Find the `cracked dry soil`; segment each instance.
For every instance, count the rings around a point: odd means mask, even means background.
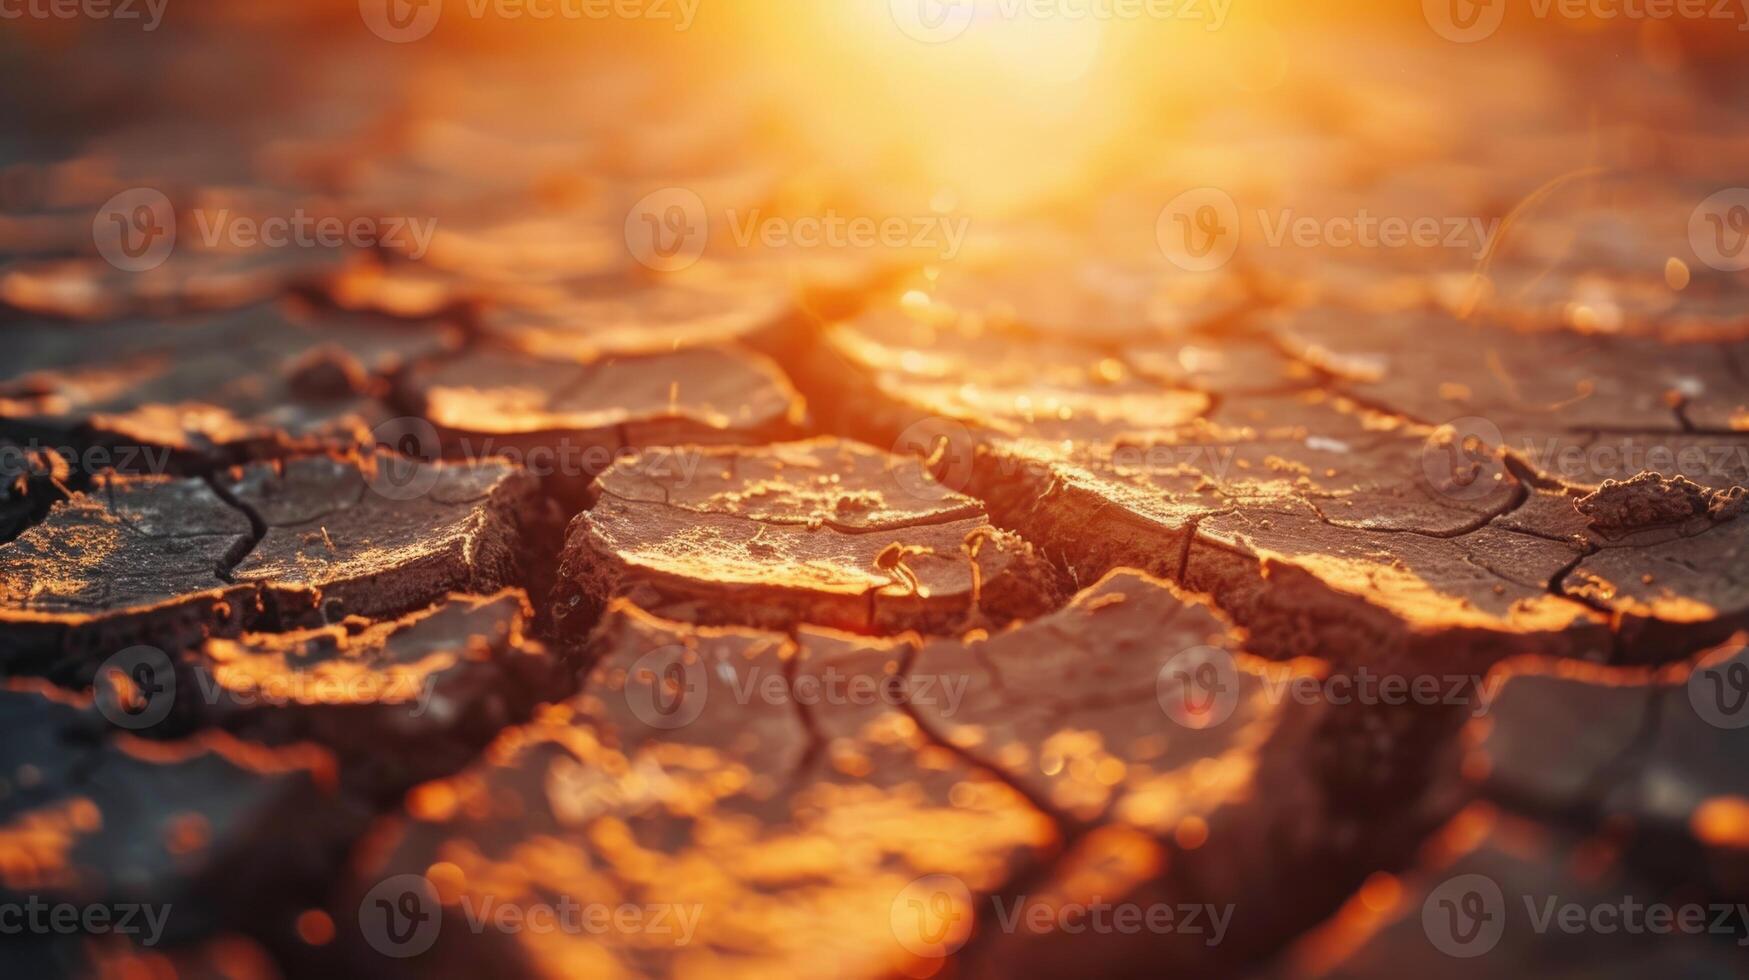
[[[154,941],[68,931],[3,939],[6,976],[1193,976],[1742,975],[1746,925],[1669,934],[1531,931],[1520,912],[1545,900],[1742,907],[1749,886],[1749,279],[1688,262],[1681,289],[1664,272],[1696,190],[1749,168],[1742,141],[1684,152],[1745,115],[1679,76],[1662,77],[1693,117],[1657,119],[1633,76],[1603,73],[1592,87],[1472,85],[1478,105],[1515,101],[1488,137],[1434,136],[1416,170],[1366,125],[1327,123],[1291,182],[1268,159],[1285,116],[1174,135],[1295,207],[1415,201],[1430,213],[1499,215],[1587,149],[1610,156],[1607,181],[1544,200],[1483,276],[1453,254],[1259,253],[1202,275],[1123,249],[1113,213],[1159,210],[1145,176],[1106,190],[1122,207],[1022,219],[979,235],[976,259],[924,270],[907,255],[814,256],[713,248],[688,270],[652,277],[618,245],[625,207],[650,180],[685,172],[729,203],[770,199],[789,175],[731,134],[754,121],[750,105],[671,107],[690,141],[574,104],[526,106],[508,86],[381,109],[428,126],[442,153],[340,111],[335,93],[299,93],[269,152],[229,157],[217,122],[190,122],[193,157],[99,132],[85,152],[20,167],[41,193],[0,225],[0,901],[164,910]],[[155,272],[120,276],[71,232],[120,185],[112,157],[250,209],[293,200],[444,215],[431,252],[415,259],[384,249],[236,255],[190,243]],[[1438,925],[1460,875],[1490,882],[1506,931],[1479,954]],[[1571,122],[1591,97],[1617,109],[1634,153]],[[1388,82],[1408,107],[1438,113],[1444,85],[1422,75]],[[1339,120],[1349,89],[1323,78],[1298,97]],[[547,157],[492,135],[541,124]],[[538,929],[531,909],[586,912],[576,928]],[[1444,78],[1481,79],[1480,68],[1445,52]],[[1490,71],[1535,73],[1518,54]]]

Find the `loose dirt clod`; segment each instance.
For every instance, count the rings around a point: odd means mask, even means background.
[[[615,597],[625,597],[654,612],[685,621],[790,629],[805,623],[863,632],[891,633],[911,629],[939,634],[1007,624],[1051,609],[1060,596],[1057,575],[1022,539],[991,527],[978,502],[937,483],[914,459],[885,454],[856,443],[824,439],[752,449],[707,449],[691,447],[647,451],[618,463],[597,479],[595,506],[576,517],[568,533],[555,604],[577,623]]]
[[[1710,491],[1681,476],[1669,478],[1648,471],[1625,481],[1606,480],[1601,487],[1575,502],[1577,509],[1589,519],[1592,526],[1605,533],[1616,534],[1667,524],[1680,523],[1701,515],[1720,520],[1735,516],[1741,504],[1745,488],[1738,487],[1722,492]]]

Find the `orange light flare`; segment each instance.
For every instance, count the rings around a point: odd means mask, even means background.
[[[1087,201],[1101,188],[1100,176],[1127,169],[1157,150],[1161,137],[1214,100],[1275,88],[1283,76],[1286,48],[1274,31],[1229,2],[1180,5],[1181,17],[1127,17],[1108,14],[1132,5],[1063,0],[844,0],[829,4],[788,5],[761,16],[765,23],[750,35],[749,75],[817,143],[808,150],[887,204],[939,201],[944,193],[973,215],[1001,217],[1032,207]]]

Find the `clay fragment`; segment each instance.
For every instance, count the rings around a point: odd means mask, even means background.
[[[1490,976],[1528,978],[1549,976],[1551,955],[1577,975],[1626,978],[1650,975],[1729,976],[1741,971],[1741,952],[1702,929],[1673,926],[1680,914],[1703,924],[1717,920],[1705,894],[1636,874],[1613,856],[1608,842],[1586,839],[1563,829],[1510,816],[1485,803],[1465,809],[1427,843],[1422,860],[1401,874],[1373,878],[1329,922],[1307,935],[1267,976],[1284,980],[1312,978],[1464,977],[1482,969]],[[1594,913],[1599,921],[1633,918],[1634,926],[1599,930],[1585,925]],[[1660,907],[1657,931],[1647,928],[1646,910]],[[1547,915],[1566,915],[1568,926]]]
[[[344,785],[364,798],[389,802],[414,784],[459,770],[504,727],[526,718],[537,703],[562,698],[573,685],[562,662],[526,635],[534,616],[521,592],[508,591],[489,597],[453,595],[434,608],[385,622],[350,618],[336,625],[284,633],[245,633],[233,639],[215,638],[177,658],[174,705],[152,737],[215,727],[260,745],[319,744],[334,752]]]
[[[977,502],[934,481],[915,459],[884,454],[857,443],[821,439],[759,448],[650,450],[616,464],[596,480],[596,504],[572,521],[554,599],[561,620],[601,608],[613,597],[627,597],[646,609],[684,621],[789,629],[806,622],[859,632],[919,631],[949,633],[1004,624],[1051,609],[1060,594],[1057,576],[1024,541],[989,524]]]
[[[7,440],[0,440],[0,543],[11,540],[46,513],[52,504],[65,498],[73,475],[65,457],[52,450],[22,446]]]
[[[24,354],[0,369],[0,429],[70,447],[102,446],[110,450],[110,465],[140,473],[207,472],[215,467],[326,450],[349,451],[375,445],[373,429],[395,415],[386,404],[391,379],[410,364],[459,346],[460,332],[445,324],[409,324],[362,316],[314,318],[271,304],[183,320],[128,320],[75,326],[37,321],[11,327]]]
[[[419,447],[423,452],[465,460],[503,456],[525,464],[579,510],[588,481],[617,460],[648,446],[700,444],[753,444],[796,435],[806,413],[801,399],[779,368],[765,357],[734,345],[610,356],[584,362],[540,357],[502,348],[480,347],[458,358],[413,369],[401,382],[399,398],[434,427],[437,445]]]
[[[454,590],[488,595],[516,582],[521,574],[519,535],[538,520],[541,506],[537,481],[524,471],[501,461],[426,463],[380,452],[361,458],[305,456],[280,464],[261,464],[230,471],[220,481],[227,494],[259,524],[260,538],[229,572],[235,581],[254,585],[289,618],[337,622],[349,616],[394,616],[424,607]]]
[[[1749,634],[1739,634],[1689,661],[1661,669],[1625,668],[1570,669],[1534,659],[1506,663],[1493,678],[1488,724],[1476,726],[1472,761],[1465,770],[1478,773],[1481,791],[1501,805],[1540,819],[1557,820],[1584,830],[1611,833],[1626,861],[1637,863],[1644,874],[1673,879],[1736,901],[1749,894],[1749,869],[1741,845],[1749,788],[1744,782],[1742,760],[1749,747]]]
[[[174,945],[230,927],[261,934],[289,928],[294,910],[315,897],[339,863],[345,844],[363,826],[365,811],[336,792],[332,756],[320,749],[302,744],[273,750],[217,732],[178,742],[150,742],[119,732],[88,699],[14,681],[0,692],[0,822],[0,899],[21,904],[34,895],[40,903],[105,906],[140,905],[150,909],[162,943]],[[81,936],[53,930],[28,933],[5,944],[7,956],[80,944]]]
[[[1643,473],[1626,481],[1606,481],[1599,489],[1575,502],[1577,509],[1589,519],[1592,526],[1606,533],[1617,534],[1665,524],[1681,523],[1697,516],[1706,516],[1718,521],[1734,517],[1741,508],[1745,490],[1739,486],[1727,491],[1709,491],[1684,477],[1666,478],[1654,473]]]
[[[6,673],[42,676],[75,686],[89,684],[99,663],[127,648],[144,644],[168,655],[247,628],[280,629],[336,623],[350,616],[396,616],[426,607],[456,590],[488,595],[521,580],[521,534],[546,519],[534,478],[504,463],[428,464],[380,453],[369,457],[301,457],[280,465],[262,464],[224,473],[213,480],[110,476],[54,508],[43,520],[0,549],[12,573],[0,581],[0,663]]]
[[[338,946],[356,966],[395,976],[471,976],[488,967],[518,973],[575,967],[703,978],[743,969],[770,975],[825,970],[836,976],[873,977],[924,970],[961,945],[987,896],[1038,864],[1058,840],[1052,822],[1001,781],[924,738],[898,698],[881,696],[900,666],[894,650],[841,634],[807,632],[798,641],[780,633],[690,626],[657,619],[615,602],[589,644],[593,670],[582,694],[503,736],[470,770],[409,793],[406,811],[380,825],[344,887],[334,919],[344,932]],[[643,928],[558,932],[469,930],[464,917],[487,901],[529,907],[566,894],[580,906],[644,908]],[[411,893],[442,925],[402,939],[344,912],[368,898]],[[917,919],[911,900],[937,919]]]
[[[197,643],[208,634],[235,631],[259,613],[255,588],[228,580],[224,573],[250,548],[254,535],[248,516],[227,504],[203,480],[113,476],[53,507],[43,520],[0,548],[9,574],[0,579],[0,667],[8,674],[38,674],[76,685],[89,684],[99,663],[136,643],[170,650]]]

